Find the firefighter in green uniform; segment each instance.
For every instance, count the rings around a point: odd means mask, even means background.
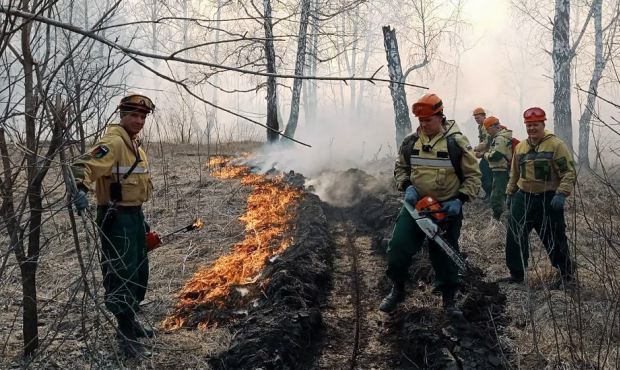
[[[560,277],[550,288],[555,289],[562,288],[573,279],[574,267],[569,254],[564,215],[564,205],[566,197],[570,195],[576,179],[574,164],[571,153],[561,139],[545,129],[546,114],[541,108],[535,107],[525,110],[524,115],[528,138],[516,146],[510,172],[510,177],[506,192],[507,196],[506,203],[510,211],[506,247],[506,262],[511,276],[499,280],[518,284],[523,281],[528,264],[529,254],[529,235],[532,229],[535,229],[542,241],[553,266],[559,269]]]
[[[486,113],[484,109],[480,107],[474,109],[473,116],[478,125],[479,139],[479,144],[474,149],[475,156],[480,159],[479,166],[482,177],[481,178],[481,186],[485,193],[484,199],[489,201],[492,191],[493,176],[487,159],[483,156],[489,148],[489,136],[483,124],[486,117]]]
[[[404,200],[415,206],[422,197],[431,196],[442,204],[442,211],[448,216],[440,226],[446,232],[442,235],[450,245],[458,251],[458,241],[462,224],[462,204],[477,196],[480,186],[480,174],[476,159],[465,136],[454,130],[454,122],[447,121],[443,113],[443,105],[441,100],[436,94],[426,94],[413,105],[412,111],[419,120],[418,132],[407,136],[403,141],[399,150],[399,156],[396,162],[394,174],[398,189],[405,192]],[[379,309],[385,312],[391,312],[404,297],[404,285],[413,256],[420,251],[425,240],[426,236],[403,206],[397,219],[393,234],[387,249],[387,275],[392,282],[391,292],[382,302]],[[458,274],[457,265],[432,241],[429,245],[429,254],[435,274],[435,288],[442,293],[443,307],[449,315],[463,315],[455,305],[455,296],[458,286]],[[451,158],[456,149],[458,153],[455,167]]]
[[[489,135],[489,148],[483,157],[488,162],[492,175],[491,205],[493,212],[493,217],[497,220],[499,220],[503,212],[506,194],[506,189],[509,177],[508,168],[510,162],[512,158],[512,146],[511,142],[512,136],[512,131],[501,125],[499,119],[493,116],[485,118],[483,125]]]
[[[149,271],[145,235],[149,228],[145,221],[141,205],[151,197],[152,187],[146,155],[137,136],[144,126],[147,115],[153,111],[154,105],[148,97],[134,94],[122,98],[118,108],[120,115],[120,124],[111,124],[104,135],[90,152],[77,159],[72,167],[79,191],[75,197],[75,204],[79,213],[88,207],[88,199],[86,193],[94,187],[97,201],[97,213],[96,222],[100,231],[102,250],[101,263],[106,307],[117,319],[121,348],[127,356],[133,357],[150,354],[137,340],[138,337],[153,336],[152,330],[143,326],[136,318],[140,303],[144,298],[147,288]]]

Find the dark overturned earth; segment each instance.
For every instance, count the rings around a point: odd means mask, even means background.
[[[284,253],[268,265],[263,274],[260,298],[250,306],[246,318],[234,322],[230,329],[236,334],[229,348],[210,360],[210,364],[216,369],[288,369],[315,368],[315,357],[321,350],[322,336],[330,334],[322,329],[321,306],[330,292],[331,266],[334,254],[328,230],[330,219],[335,213],[333,207],[322,202],[316,195],[307,193],[300,204],[294,230],[293,243]],[[385,368],[411,369],[499,369],[508,367],[511,362],[510,350],[501,347],[498,338],[507,323],[504,308],[506,298],[499,290],[497,284],[484,282],[482,270],[473,266],[461,279],[461,288],[457,298],[468,323],[451,322],[441,310],[424,307],[396,310],[387,321],[386,345],[396,349],[392,358],[386,361]],[[400,194],[385,190],[378,180],[362,171],[352,169],[342,173],[343,182],[357,184],[349,188],[349,195],[358,200],[355,205],[339,208],[338,215],[350,217],[356,232],[372,235],[378,253],[385,253],[386,240],[390,235],[400,207]],[[431,284],[433,276],[427,254],[423,252],[411,269],[412,281],[410,285]],[[387,295],[390,285],[385,276],[377,277],[378,288]],[[300,175],[289,174],[286,179],[294,186],[303,186],[303,179]],[[349,364],[333,364],[333,368],[350,368]],[[357,368],[365,368],[364,363],[358,363]]]

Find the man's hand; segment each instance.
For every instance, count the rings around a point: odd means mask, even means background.
[[[550,204],[553,209],[557,211],[560,211],[564,209],[565,199],[566,198],[564,194],[560,193],[556,193],[553,197]]]
[[[420,198],[418,193],[417,192],[417,191],[413,185],[410,185],[406,188],[405,193],[404,200],[410,204],[414,206],[416,205]]]
[[[475,150],[474,154],[476,158],[481,158],[483,157],[483,153],[476,151]]]
[[[77,211],[80,216],[84,210],[88,208],[89,204],[88,198],[85,191],[81,190],[80,189],[74,197],[74,203]]]
[[[443,207],[442,205],[441,211],[446,213],[449,216],[457,216],[460,214],[462,206],[462,202],[459,198],[443,202]]]

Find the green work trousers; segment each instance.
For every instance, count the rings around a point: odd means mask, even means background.
[[[488,161],[484,158],[481,158],[479,165],[482,177],[481,178],[481,186],[485,193],[485,198],[489,198],[491,194],[492,190],[493,175]]]
[[[402,282],[408,278],[408,271],[412,261],[412,257],[420,251],[426,238],[426,236],[408,212],[403,206],[397,218],[397,220],[387,251],[387,275],[393,282]],[[434,286],[443,293],[455,292],[458,287],[458,268],[454,263],[435,242],[429,242],[429,255],[435,274]],[[442,223],[442,228],[446,232],[442,235],[448,244],[458,251],[459,250],[458,241],[462,224],[462,214],[455,218]]]
[[[493,217],[498,220],[499,220],[503,212],[504,207],[505,203],[506,193],[507,184],[509,179],[509,175],[508,171],[492,171],[493,178],[491,196],[491,205],[493,213]]]
[[[512,275],[518,277],[523,277],[528,266],[529,252],[529,235],[534,228],[541,239],[553,266],[559,269],[563,277],[571,277],[573,272],[573,265],[569,254],[565,223],[563,210],[554,210],[550,204],[555,192],[552,191],[538,194],[528,193],[519,190],[512,196],[510,214],[508,222],[506,249],[506,263]]]
[[[149,270],[145,237],[148,227],[144,220],[144,216],[140,208],[125,207],[114,211],[108,207],[99,206],[97,210],[97,224],[100,228],[101,246],[102,244],[101,266],[105,291],[105,304],[107,309],[115,315],[127,312],[138,312],[140,302],[144,299],[147,289]]]

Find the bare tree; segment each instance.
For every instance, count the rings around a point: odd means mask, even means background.
[[[403,85],[398,83],[405,80],[402,68],[396,35],[396,31],[389,26],[384,26],[383,29],[386,54],[390,79],[394,81],[390,84],[390,88],[395,114],[395,120],[396,132],[395,136],[396,142],[396,146],[399,146],[405,136],[411,132],[411,124],[405,90]]]
[[[295,66],[295,76],[303,76],[304,72],[307,43],[307,32],[311,0],[300,0],[300,6],[301,10],[300,15],[300,23],[298,35],[298,42]],[[297,125],[299,114],[299,109],[301,89],[303,80],[299,78],[295,78],[293,85],[293,90],[291,100],[291,110],[288,122],[285,131],[286,136],[294,137]]]
[[[618,18],[620,15],[620,3],[616,3],[615,7],[612,7],[611,19],[609,24],[604,28],[602,22],[603,4],[602,0],[594,0],[592,6],[593,10],[594,28],[594,65],[588,88],[589,93],[586,98],[586,104],[579,120],[579,165],[590,167],[589,150],[589,146],[591,126],[590,125],[595,108],[596,96],[599,84],[608,61],[612,58],[615,50],[614,42],[618,25]]]

